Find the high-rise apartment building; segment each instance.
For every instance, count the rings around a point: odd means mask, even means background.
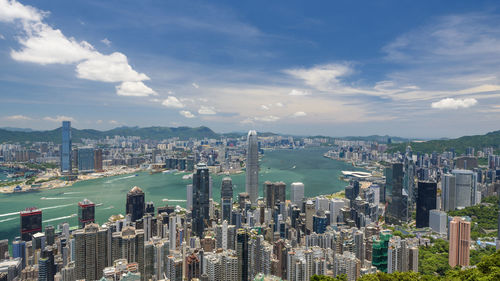
[[[470,222],[466,221],[462,218],[458,217],[454,217],[452,221],[449,224],[449,263],[450,267],[454,267],[458,265],[463,266],[469,266],[470,250],[470,238],[471,226]]]
[[[210,184],[209,171],[207,165],[200,162],[197,166],[196,173],[193,174],[193,196],[192,219],[192,231],[193,235],[203,238],[203,234],[205,227],[208,223],[210,218]]]
[[[436,209],[437,184],[436,182],[428,182],[418,181],[418,189],[416,209],[416,228],[429,227],[429,214],[430,210]]]
[[[134,222],[139,219],[140,219],[144,216],[145,206],[145,197],[144,193],[141,188],[135,186],[127,193],[126,212],[126,213],[131,215],[131,221]]]
[[[61,167],[61,173],[64,174],[71,174],[72,170],[72,153],[71,146],[72,148],[71,133],[71,122],[69,121],[63,121],[62,126],[62,142],[60,150],[61,161],[60,159]]]
[[[108,236],[108,228],[100,228],[97,224],[91,223],[86,225],[84,229],[79,229],[73,232],[75,243],[74,256],[75,254],[75,273],[77,279],[96,280],[101,278],[105,267],[109,265],[108,248],[110,246]]]
[[[246,192],[249,194],[251,203],[254,207],[256,205],[259,194],[258,188],[258,181],[259,165],[258,161],[259,159],[257,132],[251,129],[248,134],[247,139],[248,145],[247,149],[246,170]]]
[[[455,175],[449,174],[444,174],[441,183],[441,200],[442,204],[441,205],[441,209],[445,211],[451,211],[455,210],[457,206],[457,201],[456,203],[457,198],[456,179]]]

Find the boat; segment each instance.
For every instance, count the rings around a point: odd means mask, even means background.
[[[182,176],[182,178],[183,180],[187,180],[192,179],[193,175],[194,174],[189,174]]]
[[[162,172],[164,174],[168,174],[173,173],[179,171],[176,169],[172,169],[170,170],[166,170]]]

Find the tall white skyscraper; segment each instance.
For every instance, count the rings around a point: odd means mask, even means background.
[[[252,205],[256,205],[259,192],[258,191],[258,174],[259,170],[258,157],[258,143],[257,134],[255,130],[249,131],[247,139],[248,143],[246,165],[246,191],[249,195],[250,200]]]
[[[300,182],[296,182],[291,184],[291,199],[292,203],[298,206],[301,206],[303,198],[304,198],[304,184]]]

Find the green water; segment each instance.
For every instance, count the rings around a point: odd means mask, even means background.
[[[20,220],[17,212],[26,208],[34,206],[43,209],[43,227],[50,225],[56,226],[66,221],[72,226],[77,225],[77,216],[69,217],[73,214],[77,214],[77,203],[86,197],[95,203],[103,203],[96,208],[96,220],[100,223],[105,222],[111,215],[125,212],[126,193],[134,186],[140,186],[146,194],[146,201],[153,201],[156,207],[165,205],[162,199],[167,198],[171,200],[186,200],[186,185],[192,182],[192,180],[182,180],[184,173],[172,174],[152,174],[142,172],[137,175],[124,175],[79,182],[70,187],[26,193],[0,194],[0,239],[8,238],[10,240],[19,235]],[[327,150],[323,148],[316,149],[267,151],[260,163],[261,170],[259,176],[260,188],[265,180],[286,182],[288,188],[292,182],[299,181],[305,183],[305,195],[310,197],[322,194],[329,194],[342,190],[347,184],[339,179],[342,170],[355,170],[350,164],[325,158],[321,155]],[[233,182],[235,199],[239,192],[243,192],[245,188],[245,173],[231,176]],[[213,195],[215,202],[220,200],[220,187],[223,176],[213,176]],[[176,205],[184,206],[186,201],[169,202]],[[263,194],[261,187],[259,194]]]

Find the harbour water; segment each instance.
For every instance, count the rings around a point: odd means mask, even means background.
[[[145,193],[146,201],[153,201],[156,208],[165,204],[185,206],[186,192],[186,185],[190,184],[193,180],[181,178],[187,173],[162,173],[150,174],[146,172],[142,172],[135,175],[124,175],[79,182],[69,187],[25,193],[0,194],[0,239],[13,239],[19,235],[20,220],[18,212],[28,207],[37,207],[42,209],[43,219],[43,227],[50,225],[56,226],[66,221],[72,226],[77,225],[77,203],[86,198],[99,205],[96,209],[96,219],[98,223],[104,223],[112,214],[124,214],[125,210],[126,193],[134,186],[140,186]],[[340,191],[345,187],[346,183],[339,179],[342,170],[363,170],[341,161],[323,158],[326,148],[314,148],[316,149],[266,151],[260,162],[259,185],[260,194],[262,197],[262,182],[267,181],[284,181],[288,188],[292,182],[302,181],[305,186],[305,195],[309,197],[324,194],[329,194]],[[239,192],[245,191],[245,173],[231,176],[233,182],[235,200]],[[213,184],[213,199],[218,202],[220,198],[220,187],[223,176],[212,176]]]

